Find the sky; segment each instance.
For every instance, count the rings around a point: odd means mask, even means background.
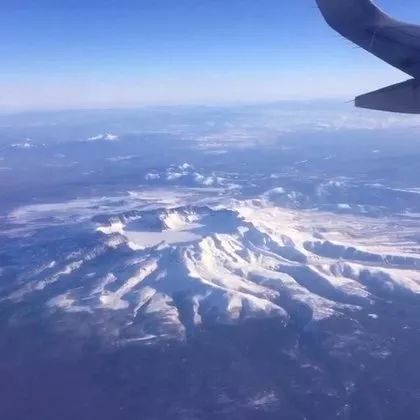
[[[406,76],[340,38],[325,24],[316,7],[314,0],[19,0],[2,0],[2,12],[0,16],[0,110],[132,107],[147,105],[238,103],[329,98],[352,99],[355,95],[403,80]],[[420,23],[420,3],[416,0],[377,0],[378,4],[389,13],[400,18]]]

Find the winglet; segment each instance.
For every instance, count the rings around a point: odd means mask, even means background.
[[[392,19],[383,12],[370,0],[316,0],[319,8],[326,22],[335,30],[347,38],[349,38],[354,41],[353,37],[357,30],[371,26],[381,25],[381,22]]]

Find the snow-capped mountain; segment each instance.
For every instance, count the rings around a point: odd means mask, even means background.
[[[117,141],[119,140],[119,136],[111,133],[103,133],[105,134],[100,134],[92,136],[87,139],[89,141],[105,141],[110,142]]]
[[[381,220],[310,210],[290,210],[279,207],[267,198],[272,193],[250,200],[223,197],[197,190],[184,188],[169,193],[133,192],[126,196],[48,205],[37,205],[19,209],[8,217],[12,225],[26,224],[34,229],[25,240],[29,248],[33,239],[42,247],[32,252],[33,260],[25,262],[18,276],[18,282],[2,291],[3,299],[14,304],[36,302],[36,310],[51,317],[65,317],[70,325],[72,317],[83,317],[85,322],[122,343],[127,342],[172,338],[183,340],[194,330],[216,323],[234,325],[253,318],[273,318],[286,325],[297,317],[307,324],[331,317],[373,307],[376,300],[402,293],[420,297],[420,264],[413,235],[418,231],[418,216]],[[58,250],[44,250],[42,242],[61,242]],[[23,322],[26,316],[34,316],[30,310],[23,315],[14,315],[15,322]],[[9,235],[23,235],[19,228],[9,230]],[[54,227],[43,227],[44,220]]]

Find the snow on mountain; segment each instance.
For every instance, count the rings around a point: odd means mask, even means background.
[[[119,140],[119,136],[111,133],[103,133],[105,134],[100,134],[93,136],[90,137],[86,140],[91,141],[110,141],[110,142]]]
[[[25,143],[16,143],[11,145],[12,148],[23,149],[29,149],[33,147],[34,147],[31,143],[27,142],[23,142]]]
[[[33,143],[32,139],[31,138],[27,138],[22,141],[18,143],[14,143],[10,145],[11,148],[16,149],[21,149],[25,150],[31,149],[37,147],[37,145]],[[43,143],[42,146],[45,146]]]
[[[42,264],[35,261],[23,266],[17,284],[12,289],[0,290],[3,299],[16,304],[34,301],[50,317],[82,315],[87,323],[122,342],[143,341],[166,338],[184,339],[194,328],[213,323],[236,324],[250,318],[271,317],[286,325],[298,313],[310,322],[372,306],[377,299],[403,292],[415,296],[420,295],[420,260],[413,235],[418,234],[417,221],[400,215],[388,220],[310,210],[290,210],[276,206],[266,194],[252,200],[202,196],[196,190],[171,191],[172,196],[159,195],[156,191],[133,193],[128,196],[57,204],[29,206],[15,211],[8,217],[12,224],[31,224],[36,227],[25,235],[43,235],[53,219],[57,222],[50,229],[64,229],[59,250],[48,252],[53,261],[45,261],[45,255],[40,253]],[[284,194],[280,188],[275,193]]]
[[[153,182],[164,180],[170,182],[176,182],[183,181],[188,184],[196,185],[206,187],[223,187],[228,186],[233,187],[234,185],[225,178],[213,173],[205,175],[195,170],[194,166],[188,163],[184,163],[180,165],[173,165],[163,171],[156,171],[147,173],[144,177],[146,181]]]

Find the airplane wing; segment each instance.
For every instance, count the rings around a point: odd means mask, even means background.
[[[420,94],[419,90],[420,72],[420,26],[401,22],[389,16],[381,10],[370,0],[316,0],[319,8],[328,24],[341,35],[389,64],[411,76],[418,81],[411,80],[403,84],[399,84],[386,90],[377,91],[372,98],[375,102],[370,104],[370,94],[363,95],[362,100],[356,100],[356,106],[400,112],[407,112],[416,113],[420,112]],[[392,105],[396,94],[401,93],[398,106],[394,109]],[[404,104],[404,92],[409,94],[410,103]],[[400,88],[401,92],[395,91]],[[377,100],[381,101],[378,106]]]
[[[420,26],[401,22],[392,18],[379,9],[371,0],[316,0],[319,8],[328,24],[335,30],[343,36],[391,65],[416,78],[420,78]]]

